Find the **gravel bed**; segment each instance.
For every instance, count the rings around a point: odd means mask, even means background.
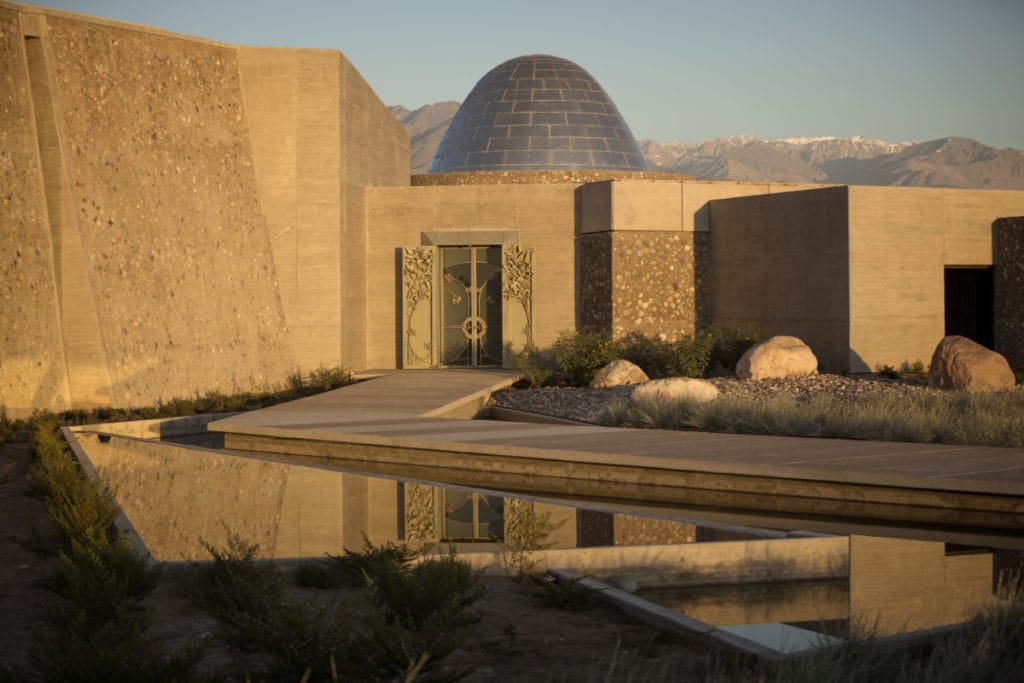
[[[735,396],[761,400],[786,395],[800,401],[808,401],[816,397],[827,397],[833,400],[852,401],[864,396],[884,394],[895,396],[907,396],[919,393],[942,394],[940,390],[930,389],[924,381],[908,379],[889,379],[871,376],[859,378],[830,374],[820,374],[796,378],[755,380],[742,380],[730,377],[713,378],[709,380],[726,396]],[[549,387],[533,389],[510,389],[492,394],[491,405],[533,412],[560,418],[598,423],[609,404],[620,401],[628,401],[633,386],[622,386],[602,389],[563,387]]]

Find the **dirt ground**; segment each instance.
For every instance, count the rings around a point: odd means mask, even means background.
[[[477,605],[482,617],[462,649],[445,660],[456,666],[474,669],[467,681],[689,680],[705,678],[709,654],[697,643],[684,641],[633,621],[611,608],[598,604],[578,612],[543,607],[534,596],[539,587],[520,583],[506,577],[487,577],[487,588]],[[11,443],[0,446],[0,468],[11,462],[0,481],[0,666],[26,667],[33,626],[59,598],[34,584],[49,573],[55,560],[30,551],[34,533],[45,525],[45,506],[31,494],[26,475],[31,463],[31,446],[27,443]],[[189,604],[180,594],[172,577],[165,573],[158,588],[146,600],[155,620],[153,632],[171,643],[209,636],[216,642],[217,622]],[[203,665],[224,673],[246,671],[253,660],[222,646],[210,647]]]

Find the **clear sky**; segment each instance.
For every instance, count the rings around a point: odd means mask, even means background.
[[[696,141],[746,133],[766,138],[863,135],[892,142],[928,140],[953,135],[973,138],[991,146],[1024,148],[1024,0],[505,0],[420,0],[416,2],[376,0],[43,0],[35,4],[156,26],[163,29],[238,44],[331,48],[343,51],[386,103],[415,107],[439,101],[463,99],[483,73],[509,58],[532,53],[554,54],[576,62],[593,74],[615,101],[637,138]]]

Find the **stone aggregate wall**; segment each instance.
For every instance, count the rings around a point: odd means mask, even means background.
[[[630,515],[615,514],[614,519],[614,545],[618,546],[639,545],[662,545],[684,543],[691,543],[696,541],[697,527],[691,524],[669,520],[654,519]]]
[[[586,183],[621,179],[682,181],[692,179],[684,174],[656,172],[601,170],[565,170],[545,171],[474,171],[411,175],[411,186],[459,185],[579,183]]]
[[[995,233],[996,251],[994,276],[995,304],[994,312],[995,322],[995,350],[1005,356],[1011,367],[1016,371],[1024,371],[1024,216],[995,220]]]
[[[580,234],[577,239],[577,255],[579,267],[577,291],[578,325],[581,331],[610,331],[612,326],[612,241],[610,232]]]
[[[629,230],[581,234],[578,239],[580,269],[578,294],[579,317],[581,329],[608,331],[618,338],[634,330],[655,337],[663,334],[671,339],[691,334],[707,326],[709,309],[707,283],[709,237],[707,232],[696,233],[674,230],[656,231]]]
[[[29,85],[25,62],[20,16],[17,12],[0,6],[0,405],[15,413],[28,412],[17,408],[33,405],[52,410],[67,409],[69,400],[54,277],[53,255]]]
[[[704,326],[707,309],[706,302],[707,234],[677,231],[630,231],[612,233],[612,333],[617,337],[635,329],[649,336],[665,335],[671,339],[690,334]]]

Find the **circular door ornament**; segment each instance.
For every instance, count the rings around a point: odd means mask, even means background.
[[[485,333],[487,329],[487,325],[485,321],[478,317],[473,316],[464,320],[461,326],[462,332],[466,338],[471,340],[481,338]]]

